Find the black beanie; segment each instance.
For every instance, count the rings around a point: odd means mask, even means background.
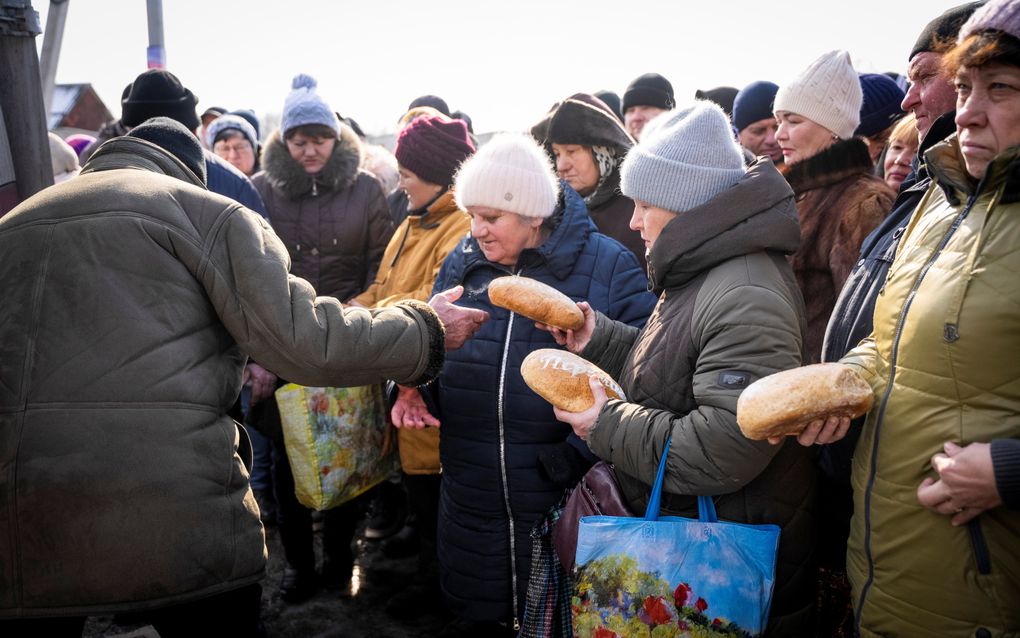
[[[137,77],[132,84],[127,97],[122,100],[122,112],[121,121],[128,127],[136,126],[151,118],[163,116],[176,120],[189,130],[194,131],[201,124],[196,112],[197,99],[191,91],[185,88],[176,76],[169,72],[161,69],[150,69]]]
[[[622,111],[624,115],[631,106],[650,106],[668,110],[674,108],[676,104],[672,85],[667,79],[656,73],[646,73],[630,83],[623,96],[622,103]]]
[[[732,114],[734,102],[739,91],[736,87],[721,86],[707,90],[696,90],[695,99],[706,100],[713,102],[720,106],[724,111],[728,117],[732,118]]]
[[[164,149],[178,159],[202,181],[203,185],[207,183],[206,165],[203,151],[196,137],[179,122],[173,119],[161,116],[152,118],[131,130],[127,135],[148,141]]]
[[[926,25],[915,43],[908,57],[908,61],[920,52],[934,52],[939,45],[948,44],[953,44],[963,24],[977,9],[985,4],[985,0],[979,0],[954,7],[947,10],[939,16],[935,18]]]
[[[445,100],[435,95],[423,95],[411,101],[407,109],[408,111],[414,108],[424,106],[432,107],[444,115],[448,117],[450,116],[450,110]]]
[[[606,90],[594,92],[593,95],[601,100],[611,109],[618,119],[622,122],[623,118],[621,107],[621,98],[614,92]]]

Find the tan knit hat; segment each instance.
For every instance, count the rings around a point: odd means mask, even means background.
[[[559,184],[548,155],[531,137],[520,134],[502,134],[493,138],[463,163],[455,178],[454,192],[458,206],[465,210],[471,206],[484,206],[529,217],[548,218],[555,210],[559,195]]]
[[[860,121],[860,112],[863,96],[859,78],[853,66],[848,51],[834,50],[823,55],[814,61],[802,73],[779,89],[774,100],[773,112],[785,111],[795,113],[811,120],[844,139],[852,137]]]

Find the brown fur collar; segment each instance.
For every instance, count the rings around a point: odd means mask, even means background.
[[[309,175],[300,164],[291,157],[279,130],[275,131],[268,140],[263,151],[262,161],[267,180],[272,187],[290,199],[295,199],[312,192],[313,180],[317,189],[334,192],[342,191],[350,187],[356,179],[362,159],[363,151],[361,143],[356,134],[348,127],[341,124],[341,133],[332,154],[323,169],[315,176]]]
[[[837,141],[831,146],[811,157],[791,165],[783,164],[779,171],[784,175],[796,194],[799,195],[807,191],[826,187],[858,174],[871,171],[873,166],[866,143],[860,137]]]

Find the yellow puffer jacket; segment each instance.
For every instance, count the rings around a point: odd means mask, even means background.
[[[925,157],[934,180],[912,218],[876,304],[873,335],[841,361],[859,367],[874,387],[876,402],[866,422],[853,462],[854,515],[848,549],[848,568],[861,636],[1020,636],[1020,512],[1001,507],[986,511],[966,526],[952,527],[950,519],[921,507],[915,491],[925,477],[937,477],[929,461],[949,441],[966,444],[1020,436],[1020,244],[1020,147],[1007,150],[990,165],[985,179],[977,186],[967,177],[955,137],[931,149]]]
[[[355,298],[356,302],[368,307],[386,307],[408,299],[428,300],[435,278],[444,259],[470,231],[470,218],[456,206],[452,189],[442,194],[426,211],[424,215],[409,215],[398,228],[387,246],[374,283],[363,293]],[[440,472],[439,449],[439,430],[432,427],[419,430],[399,429],[398,438],[402,469],[408,474],[436,474]]]

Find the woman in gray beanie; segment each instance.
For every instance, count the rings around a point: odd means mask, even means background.
[[[556,410],[556,417],[570,425],[596,455],[614,464],[622,491],[635,512],[645,509],[665,443],[672,438],[662,503],[664,514],[697,517],[697,495],[713,495],[720,519],[742,523],[773,523],[782,527],[774,595],[766,636],[810,635],[814,604],[813,533],[811,515],[814,469],[812,451],[793,445],[778,447],[744,438],[735,422],[736,400],[743,389],[759,378],[802,364],[803,303],[786,256],[797,249],[800,238],[793,193],[768,157],[761,156],[747,169],[726,115],[718,105],[703,101],[661,115],[646,126],[641,142],[630,151],[622,167],[622,191],[636,203],[630,226],[640,232],[647,248],[650,284],[661,297],[645,328],[638,331],[582,306],[586,320],[582,330],[565,332],[550,328],[557,341],[617,378],[628,399],[607,401],[603,388],[593,381],[596,405],[581,414]]]

